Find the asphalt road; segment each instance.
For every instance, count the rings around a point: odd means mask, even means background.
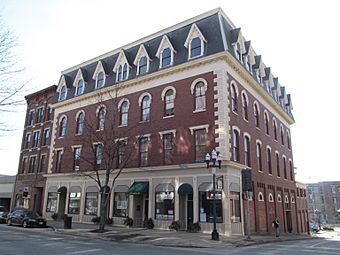
[[[24,229],[20,227],[10,226],[0,224],[0,255],[73,255],[82,254],[87,255],[91,254],[100,255],[104,255],[108,254],[113,255],[171,255],[175,253],[179,255],[210,254],[237,254],[241,255],[258,254],[294,255],[315,254],[334,254],[340,255],[340,235],[318,239],[299,241],[283,242],[261,245],[240,248],[216,249],[202,249],[192,248],[191,249],[181,248],[161,247],[146,245],[119,243],[108,241],[74,236],[56,233],[49,229]]]

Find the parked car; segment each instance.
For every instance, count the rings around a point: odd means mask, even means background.
[[[1,208],[0,206],[0,223],[6,223],[7,215],[8,215],[8,211],[4,208]]]
[[[34,212],[26,210],[16,210],[7,216],[7,225],[19,225],[25,227],[46,227],[46,219],[43,218],[38,214]]]

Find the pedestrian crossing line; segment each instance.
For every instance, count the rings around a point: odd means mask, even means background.
[[[90,250],[77,251],[68,253],[66,254],[78,254],[87,253],[100,251],[103,249],[92,249]]]

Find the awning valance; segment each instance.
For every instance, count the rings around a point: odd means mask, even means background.
[[[148,194],[149,190],[149,182],[134,182],[130,187],[128,191],[130,195],[139,195]]]
[[[193,189],[191,185],[186,183],[185,183],[181,185],[178,190],[178,194],[180,195],[193,194]]]

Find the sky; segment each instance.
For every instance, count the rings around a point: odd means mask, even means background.
[[[340,181],[340,168],[337,160],[340,156],[340,124],[339,103],[340,87],[335,75],[339,72],[340,51],[336,48],[340,45],[339,21],[340,0],[276,0],[208,0],[173,0],[169,1],[135,0],[114,1],[110,0],[29,0],[0,0],[0,11],[3,20],[18,38],[19,47],[15,50],[20,57],[20,65],[27,67],[22,77],[29,82],[27,94],[58,83],[61,71],[110,51],[205,12],[220,7],[237,27],[241,27],[242,34],[247,40],[251,40],[255,51],[262,56],[264,64],[272,70],[273,75],[278,77],[280,82],[292,96],[293,104],[293,112],[296,123],[291,126],[292,143],[296,180],[301,182]],[[15,130],[10,136],[0,137],[0,174],[16,175],[17,171],[25,113],[25,107],[19,107],[15,113],[0,117],[11,123]]]

